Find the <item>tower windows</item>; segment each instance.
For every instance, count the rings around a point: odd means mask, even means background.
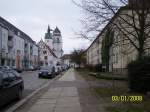
[[[59,38],[57,38],[57,43],[59,43]]]
[[[43,51],[43,54],[47,54],[47,51]]]
[[[45,56],[44,59],[47,60],[47,56]]]

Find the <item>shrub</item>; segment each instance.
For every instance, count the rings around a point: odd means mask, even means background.
[[[87,69],[92,71],[93,69],[93,65],[88,64],[84,67]]]
[[[88,70],[96,72],[101,72],[102,70],[102,64],[98,64],[94,66],[95,65],[91,65],[89,64],[85,66]]]
[[[128,67],[128,72],[129,84],[129,88],[134,91],[139,92],[145,92],[150,91],[150,57],[144,57],[143,59],[134,61],[129,64],[128,63],[127,69]]]

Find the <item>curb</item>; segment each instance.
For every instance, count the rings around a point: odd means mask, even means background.
[[[16,110],[24,104],[36,94],[41,90],[49,86],[50,84],[51,83],[56,80],[60,78],[62,75],[59,75],[57,76],[53,79],[48,82],[39,88],[38,88],[26,97],[21,100],[17,103],[9,108],[5,111],[3,112],[14,112]]]

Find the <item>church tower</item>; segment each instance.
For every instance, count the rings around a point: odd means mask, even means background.
[[[46,32],[45,35],[45,42],[52,50],[53,48],[53,42],[52,35],[51,31],[52,31],[49,26],[48,24],[47,34]]]
[[[53,32],[53,48],[54,52],[58,58],[62,57],[63,53],[62,46],[62,38],[60,30],[56,27],[54,31]]]

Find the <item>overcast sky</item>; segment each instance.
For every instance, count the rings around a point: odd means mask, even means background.
[[[42,38],[44,38],[44,34],[46,33],[48,25],[48,23],[53,30],[56,26],[61,30],[63,39],[63,48],[66,54],[70,52],[75,48],[86,48],[89,44],[89,42],[85,40],[78,39],[74,39],[75,36],[74,31],[79,31],[82,27],[79,20],[82,18],[82,11],[69,0],[0,0],[0,16],[7,20],[27,34],[34,40],[37,42]]]

